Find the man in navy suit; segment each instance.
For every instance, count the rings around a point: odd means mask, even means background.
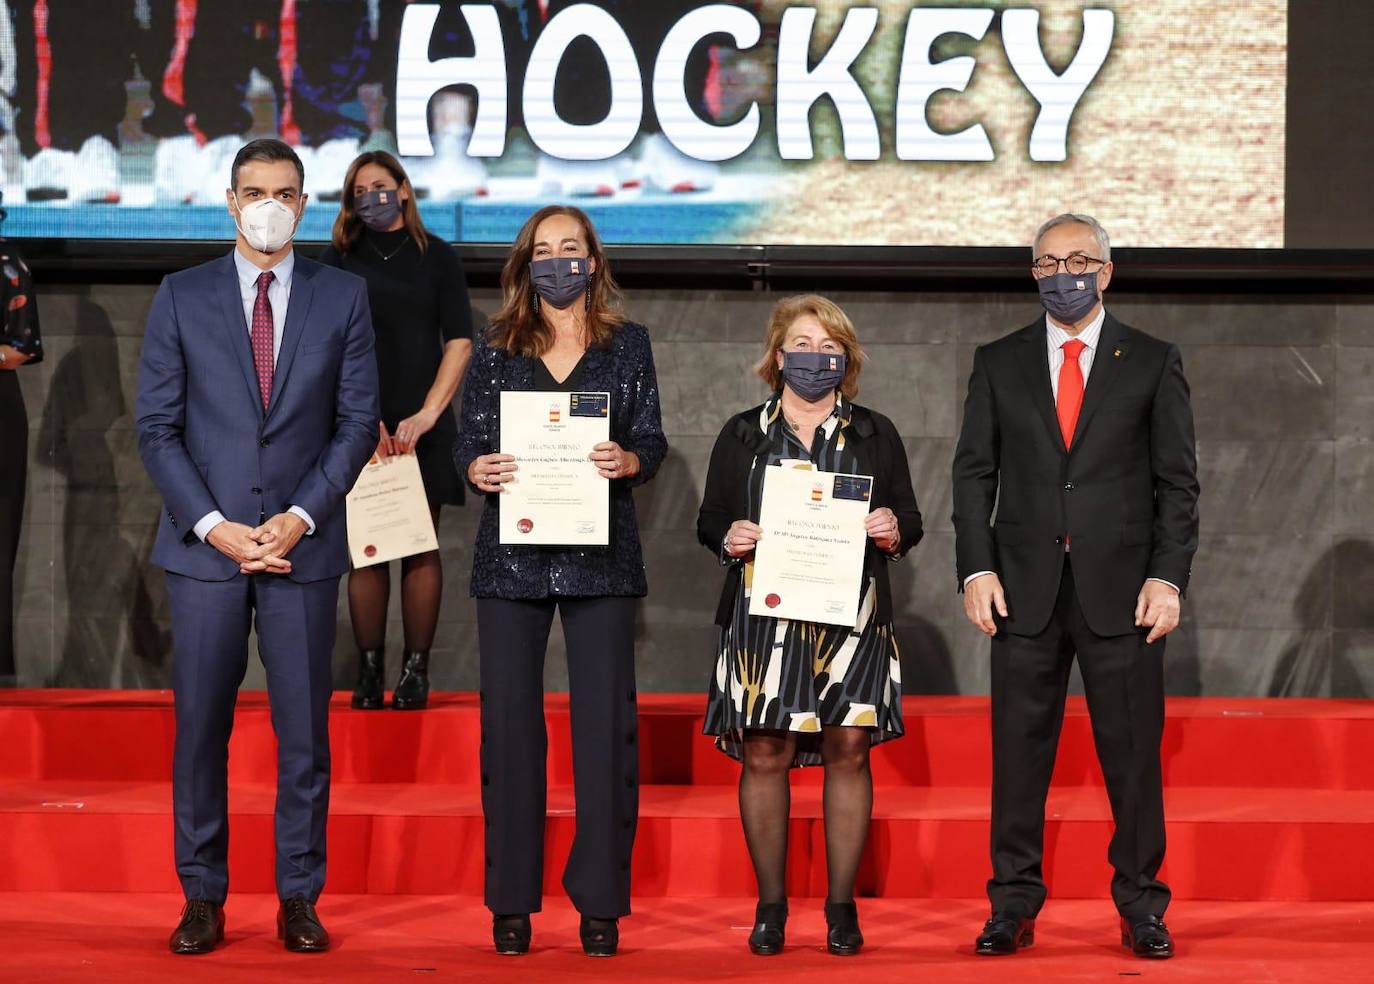
[[[256,140],[241,148],[234,161],[226,202],[239,232],[232,254],[165,278],[151,307],[141,359],[137,411],[140,454],[165,503],[151,559],[165,570],[173,621],[176,734],[173,775],[176,862],[187,903],[169,945],[175,953],[206,953],[223,939],[223,906],[227,893],[227,751],[238,687],[246,673],[249,626],[255,623],[279,750],[275,832],[279,935],[290,951],[324,950],[330,941],[313,908],[324,884],[330,760],[327,724],[338,580],[348,567],[344,498],[377,445],[379,412],[373,329],[363,280],[293,254],[291,240],[305,206],[303,165],[288,145],[275,140]]]

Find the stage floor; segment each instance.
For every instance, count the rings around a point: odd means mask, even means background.
[[[970,944],[987,910],[984,900],[859,900],[868,947],[858,958],[834,958],[825,953],[819,900],[795,900],[787,951],[775,958],[754,958],[744,945],[753,905],[744,899],[648,899],[636,904],[636,914],[623,921],[622,954],[613,961],[591,960],[579,952],[576,915],[565,899],[550,899],[546,912],[535,917],[535,948],[524,958],[499,957],[490,950],[488,913],[472,896],[324,896],[320,909],[336,945],[323,955],[287,954],[274,937],[275,898],[253,894],[230,897],[226,943],[208,957],[176,957],[167,952],[164,942],[179,912],[180,896],[146,894],[0,893],[0,981],[19,982],[277,981],[312,982],[431,980],[496,981],[793,981],[806,978],[862,982],[1101,981],[1125,977],[1156,981],[1263,982],[1342,984],[1374,980],[1374,903],[1177,902],[1168,915],[1179,945],[1175,960],[1160,962],[1139,961],[1120,947],[1112,905],[1104,899],[1051,901],[1037,926],[1037,946],[1013,958],[973,957]]]

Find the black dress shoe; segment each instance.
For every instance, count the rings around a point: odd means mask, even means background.
[[[530,915],[493,915],[493,940],[497,954],[504,955],[522,955],[528,953],[532,935]]]
[[[313,904],[300,896],[282,901],[278,914],[278,936],[284,943],[286,949],[295,952],[322,952],[329,948],[330,936],[320,922]]]
[[[785,941],[785,926],[788,915],[788,904],[784,901],[771,903],[759,902],[756,907],[755,924],[748,941],[750,950],[756,955],[767,956],[776,955],[782,951]]]
[[[223,938],[225,921],[222,906],[198,898],[186,901],[180,921],[169,940],[169,948],[174,954],[192,955],[210,953]]]
[[[975,952],[980,955],[1011,955],[1034,944],[1034,920],[1011,914],[994,913],[984,926],[982,934],[976,939]]]
[[[824,909],[827,926],[827,949],[832,955],[847,956],[857,955],[863,946],[864,940],[859,928],[856,904],[852,901],[839,903],[826,901]]]
[[[608,957],[616,955],[618,947],[618,921],[614,919],[600,919],[582,916],[580,926],[580,937],[584,953],[589,956],[598,957]]]
[[[1133,922],[1123,917],[1121,921],[1122,945],[1131,949],[1134,954],[1143,958],[1166,959],[1174,956],[1174,943],[1171,933],[1162,919],[1156,916],[1148,916]]]
[[[352,695],[351,706],[355,709],[380,709],[384,707],[384,650],[360,650],[360,663],[358,680]]]
[[[428,674],[429,652],[416,652],[405,653],[402,673],[393,693],[392,708],[400,710],[417,710],[426,708],[430,684]]]

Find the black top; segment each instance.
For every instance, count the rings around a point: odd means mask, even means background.
[[[627,322],[617,329],[607,348],[589,347],[580,364],[580,387],[586,391],[610,393],[610,439],[640,457],[640,473],[633,478],[610,480],[610,535],[607,547],[543,547],[500,544],[499,511],[503,495],[487,493],[474,547],[471,592],[474,597],[516,599],[568,597],[644,596],[647,585],[631,488],[652,479],[667,452],[649,334],[643,326]],[[463,386],[461,429],[454,456],[457,470],[465,475],[474,458],[500,449],[500,392],[539,390],[534,377],[541,360],[510,354],[479,337]]]
[[[1138,594],[1146,578],[1160,578],[1186,591],[1199,536],[1197,461],[1189,391],[1177,347],[1126,326],[1107,314],[1069,451],[1058,424],[1047,360],[1047,328],[1043,317],[1028,327],[975,350],[961,434],[953,462],[953,498],[958,582],[977,571],[995,571],[1003,582],[1010,613],[1004,628],[1015,635],[1038,635],[1051,617],[1062,576],[1066,537],[1071,539],[1075,587],[1088,626],[1100,636],[1125,635],[1135,631],[1134,614]]]
[[[585,352],[564,380],[560,382],[553,375],[542,358],[535,360],[533,371],[533,388],[537,391],[570,392],[580,390],[587,356]]]
[[[840,468],[873,477],[870,511],[888,506],[896,515],[901,536],[896,555],[884,555],[870,538],[866,547],[864,580],[873,579],[877,588],[875,620],[882,625],[894,619],[887,564],[903,556],[923,538],[923,526],[903,443],[890,419],[865,407],[846,403],[847,424],[831,436],[818,429],[821,438],[812,449],[804,449],[790,433],[787,437],[799,457],[808,458],[824,469]],[[697,523],[698,539],[729,566],[717,610],[717,625],[726,626],[732,614],[742,565],[723,554],[724,537],[732,523],[743,518],[757,523],[761,494],[760,463],[766,466],[776,455],[770,426],[778,400],[777,394],[766,403],[734,416],[725,424],[713,448]],[[836,434],[844,436],[842,445]]]
[[[399,422],[420,410],[437,374],[446,342],[473,337],[470,301],[460,257],[450,245],[431,235],[424,253],[405,230],[378,233],[367,228],[353,251],[343,256],[331,246],[323,252],[319,261],[361,276],[366,280],[376,342],[382,420],[393,435]],[[430,503],[457,503],[463,501],[463,485],[452,465],[451,450],[457,433],[452,411],[442,412],[433,429],[418,441],[417,451]]]

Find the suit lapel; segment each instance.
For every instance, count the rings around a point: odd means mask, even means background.
[[[1093,416],[1111,390],[1117,375],[1129,354],[1128,345],[1122,340],[1124,333],[1121,325],[1109,313],[1105,318],[1085,389],[1084,399],[1075,431],[1073,445],[1077,449]]]
[[[1018,360],[1032,402],[1049,431],[1052,443],[1060,452],[1065,450],[1054,403],[1054,397],[1050,379],[1047,349],[1047,330],[1043,319],[1024,330]]]
[[[277,357],[272,391],[267,412],[268,418],[274,413],[280,401],[306,322],[313,295],[313,282],[315,267],[303,258],[297,255],[291,283],[287,314],[284,326],[281,346]]]
[[[224,269],[216,279],[216,286],[225,328],[229,335],[229,342],[241,369],[253,405],[261,417],[263,409],[256,371],[253,361],[249,336],[249,328],[245,320],[237,269],[232,252],[224,260]]]

